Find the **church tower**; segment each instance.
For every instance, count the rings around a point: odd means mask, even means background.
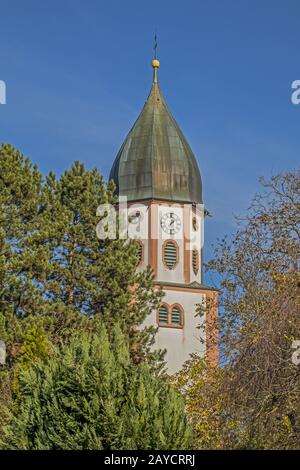
[[[137,240],[140,260],[138,269],[145,269],[149,264],[153,270],[156,285],[161,286],[165,294],[158,311],[153,311],[144,324],[158,326],[156,338],[156,346],[167,350],[166,359],[169,373],[176,373],[192,352],[204,355],[213,366],[218,363],[217,325],[217,291],[203,284],[202,263],[202,254],[205,212],[202,197],[202,183],[197,161],[188,143],[167,106],[158,83],[158,74],[159,62],[156,58],[152,61],[153,73],[153,82],[149,96],[138,118],[126,138],[118,153],[111,170],[110,179],[115,181],[117,192],[122,201],[118,207],[125,207],[129,237]],[[203,316],[196,315],[199,303],[205,311]]]

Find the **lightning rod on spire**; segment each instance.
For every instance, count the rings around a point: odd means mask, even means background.
[[[154,59],[157,59],[157,45],[158,47],[157,38],[157,34],[155,31],[154,40]]]

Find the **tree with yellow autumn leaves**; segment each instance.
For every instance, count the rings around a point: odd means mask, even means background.
[[[176,384],[185,397],[187,410],[196,434],[195,447],[221,449],[239,448],[250,449],[298,449],[300,445],[300,358],[293,348],[300,338],[300,279],[299,266],[300,244],[300,171],[273,176],[270,181],[261,180],[263,191],[256,195],[245,218],[238,218],[239,228],[234,237],[222,240],[217,247],[214,259],[208,263],[207,268],[216,272],[220,277],[220,317],[219,322],[221,357],[221,365],[213,370],[196,356],[190,360],[176,378]]]

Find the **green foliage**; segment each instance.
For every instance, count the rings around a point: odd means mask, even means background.
[[[51,172],[44,181],[36,166],[32,166],[29,160],[8,144],[0,148],[1,173],[0,178],[0,320],[1,338],[6,342],[9,367],[17,360],[24,338],[24,331],[37,325],[45,330],[52,343],[67,341],[75,330],[91,331],[94,327],[93,318],[98,317],[112,326],[117,320],[130,339],[132,356],[137,363],[148,355],[150,361],[149,349],[155,332],[151,328],[141,331],[137,328],[158,303],[162,294],[153,288],[153,274],[148,270],[142,273],[136,273],[137,260],[135,244],[125,245],[124,240],[99,240],[96,235],[96,228],[99,218],[96,214],[97,208],[101,203],[114,203],[113,185],[104,183],[103,178],[96,169],[87,171],[81,163],[77,162],[57,180]],[[137,286],[133,301],[132,286]],[[156,355],[152,353],[151,358],[155,359]]]
[[[44,179],[37,167],[10,145],[6,144],[0,148],[0,337],[6,344],[8,362],[0,370],[0,431],[6,421],[7,411],[19,397],[19,373],[33,362],[41,360],[52,354],[53,346],[68,344],[77,333],[95,332],[98,320],[105,323],[109,335],[116,322],[129,340],[130,360],[135,363],[148,362],[153,369],[161,369],[161,351],[152,351],[155,329],[151,327],[142,329],[141,324],[146,317],[158,304],[162,294],[153,287],[153,276],[150,270],[137,274],[136,267],[138,262],[134,243],[125,244],[123,240],[99,240],[96,235],[96,228],[100,217],[96,215],[97,207],[103,203],[114,203],[114,186],[110,183],[106,184],[96,169],[88,170],[78,161],[58,179],[52,172]]]
[[[52,346],[43,329],[38,327],[34,327],[26,331],[23,344],[21,348],[19,357],[15,366],[13,372],[14,377],[12,386],[15,396],[19,398],[19,377],[22,371],[28,368],[37,361],[41,360],[45,360],[49,355],[51,351]]]
[[[37,360],[41,359],[42,361],[48,357],[50,348],[50,343],[45,333],[41,328],[34,327],[25,332],[24,342],[22,347],[20,356],[18,362],[24,368],[28,367]]]
[[[73,450],[86,449],[176,449],[189,448],[191,441],[191,432],[184,414],[184,404],[182,399],[174,389],[161,379],[153,376],[146,364],[134,366],[130,360],[130,354],[127,341],[119,326],[115,325],[109,336],[104,325],[98,324],[96,334],[84,334],[57,350],[55,354],[44,363],[37,362],[29,369],[22,370],[20,374],[20,399],[16,405],[10,424],[6,427],[4,447],[11,449],[69,449]]]

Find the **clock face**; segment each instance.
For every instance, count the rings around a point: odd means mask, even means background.
[[[165,233],[171,234],[172,235],[177,234],[181,227],[181,222],[180,217],[172,212],[163,215],[161,219],[161,226]]]

